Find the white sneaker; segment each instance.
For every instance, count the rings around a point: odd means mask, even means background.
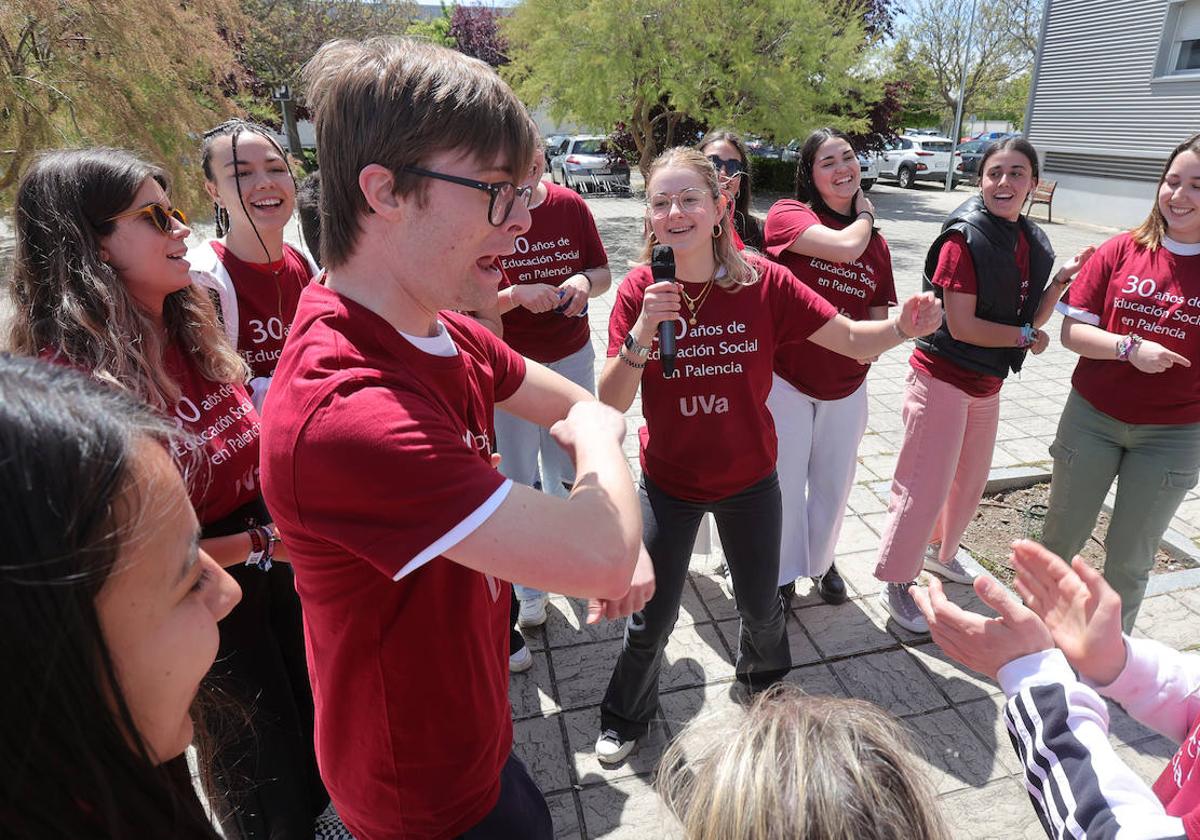
[[[519,600],[519,607],[518,626],[525,629],[542,626],[547,620],[546,608],[548,600],[548,595],[542,594],[532,598]]]
[[[926,620],[908,591],[909,583],[896,584],[888,582],[878,597],[882,605],[897,624],[913,633],[930,633],[929,628]]]
[[[942,564],[939,559],[939,546],[929,545],[925,552],[923,565],[924,569],[952,582],[969,585],[973,584],[976,574],[963,566],[956,557],[951,559],[949,563]]]
[[[528,646],[522,646],[518,651],[510,655],[509,664],[510,673],[521,673],[529,670],[533,665],[533,659]]]
[[[623,742],[615,730],[607,729],[600,734],[595,745],[596,758],[603,764],[615,764],[624,760],[633,750],[636,745],[636,738]]]

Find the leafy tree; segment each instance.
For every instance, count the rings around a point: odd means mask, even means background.
[[[190,204],[199,190],[193,179],[180,177],[193,166],[184,162],[195,146],[195,132],[233,110],[222,94],[235,63],[227,34],[242,23],[234,0],[197,0],[163,3],[140,0],[6,0],[0,4],[0,193],[12,188],[32,155],[42,148],[73,144],[113,144],[131,148],[164,165],[173,174],[181,204]]]
[[[841,112],[848,97],[878,99],[879,87],[857,72],[867,37],[861,18],[820,0],[745,0],[731,20],[729,4],[720,0],[525,0],[501,25],[510,42],[510,63],[502,71],[527,103],[547,103],[555,119],[569,117],[586,126],[609,127],[623,121],[634,140],[643,174],[660,149],[679,140],[678,127],[688,118],[712,125],[729,125],[743,132],[785,138],[798,136],[829,120],[859,131],[867,124],[861,117],[848,121]]]
[[[410,0],[261,0],[240,0],[240,4],[251,24],[238,43],[241,64],[245,68],[247,80],[242,88],[240,101],[246,109],[261,115],[274,114],[275,107],[270,100],[271,90],[283,85],[295,85],[301,67],[324,42],[338,38],[360,39],[380,35],[405,35],[416,8]],[[288,138],[292,148],[299,148],[299,137],[293,136]],[[270,124],[278,124],[279,119],[269,119]]]
[[[1040,26],[1042,3],[1036,0],[978,0],[974,28],[969,28],[973,0],[915,0],[907,10],[907,22],[897,43],[898,66],[905,78],[915,79],[915,87],[933,94],[924,101],[913,102],[917,110],[937,112],[944,123],[949,124],[957,107],[964,63],[967,71],[962,113],[984,112],[996,106],[1019,78],[1031,72]],[[968,32],[970,36],[969,55],[967,51]]]
[[[510,63],[507,56],[508,44],[497,27],[498,13],[490,7],[455,5],[450,20],[449,35],[454,39],[456,48],[461,52],[479,59],[494,67]]]
[[[457,44],[454,38],[450,33],[451,25],[451,9],[443,2],[441,6],[441,14],[429,19],[415,18],[410,22],[406,29],[405,34],[411,37],[421,38],[430,42],[453,49],[457,49]]]

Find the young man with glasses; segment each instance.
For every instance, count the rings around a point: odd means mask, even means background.
[[[594,394],[594,356],[587,313],[588,299],[603,294],[612,285],[607,256],[592,215],[584,199],[570,189],[543,181],[545,157],[536,154],[531,178],[531,227],[515,241],[515,251],[499,260],[505,276],[498,299],[503,321],[503,340],[521,355],[540,363]],[[495,419],[501,461],[499,469],[506,477],[530,486],[539,481],[542,490],[565,499],[574,481],[574,468],[569,454],[553,440],[547,429],[500,409]],[[546,621],[546,593],[516,581],[520,627],[538,627]],[[512,651],[512,670],[522,670],[533,663],[527,647]]]
[[[640,516],[623,453],[624,420],[581,388],[524,359],[460,312],[483,309],[496,299],[499,260],[529,226],[527,175],[535,152],[535,132],[521,104],[488,66],[450,50],[404,39],[326,43],[305,69],[322,173],[322,253],[327,272],[325,284],[306,288],[264,411],[262,470],[268,501],[287,537],[304,612],[317,719],[316,742],[323,777],[340,816],[358,839],[551,837],[548,807],[521,762],[511,755],[512,725],[507,695],[510,580],[596,600],[591,617],[615,617],[641,607],[653,589],[653,575],[640,547]],[[494,469],[494,405],[553,429],[556,440],[574,456],[578,479],[568,500],[542,494],[507,480]]]

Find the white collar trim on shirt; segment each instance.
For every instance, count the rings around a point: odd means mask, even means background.
[[[1167,236],[1164,236],[1162,241],[1163,247],[1171,253],[1180,256],[1195,256],[1200,255],[1200,243],[1182,243],[1174,240]]]
[[[433,356],[450,357],[457,355],[458,349],[443,323],[438,319],[437,324],[438,331],[436,335],[429,337],[412,335],[398,330],[399,334],[419,350]]]

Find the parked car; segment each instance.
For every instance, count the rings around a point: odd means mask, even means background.
[[[859,152],[857,156],[860,165],[861,173],[861,181],[860,186],[863,192],[870,191],[878,179],[880,174],[878,157],[872,155],[866,154]]]
[[[630,165],[611,146],[607,137],[598,135],[578,135],[565,137],[550,157],[549,168],[552,181],[580,192],[596,190],[630,190]]]
[[[748,154],[752,156],[768,159],[781,159],[783,149],[777,145],[758,137],[751,136],[747,138],[745,143]]]
[[[884,152],[879,153],[879,178],[893,180],[902,188],[914,188],[917,181],[944,181],[952,156],[953,142],[945,136],[908,134],[898,137],[888,143]],[[956,187],[959,179],[955,176],[953,183]]]
[[[798,161],[802,143],[799,139],[794,139],[780,150],[780,159],[784,162],[794,163]]]
[[[543,141],[547,172],[549,169],[551,156],[555,154],[562,143],[569,136],[562,134],[553,134],[546,136]]]
[[[978,165],[983,155],[993,143],[993,139],[972,139],[959,144],[958,149],[960,158],[956,165],[956,172],[961,173],[965,180],[973,180],[977,175]]]

